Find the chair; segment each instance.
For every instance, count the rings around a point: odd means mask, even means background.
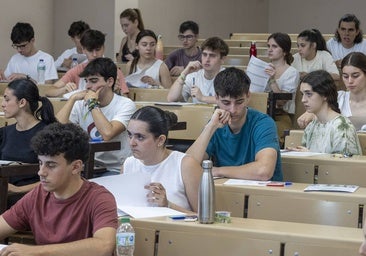
[[[267,113],[268,95],[268,93],[262,92],[263,93],[258,92],[254,92],[250,94],[250,100],[248,106],[257,110],[263,113]]]

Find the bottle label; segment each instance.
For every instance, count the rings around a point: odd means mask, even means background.
[[[135,240],[135,234],[133,233],[117,233],[116,237],[116,241],[117,245],[122,246],[134,246]]]

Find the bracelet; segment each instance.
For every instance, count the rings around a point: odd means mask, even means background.
[[[269,80],[269,84],[276,83],[276,79],[272,78],[270,79]]]
[[[182,72],[179,76],[179,78],[183,80],[184,83],[186,81],[186,77]]]
[[[92,111],[93,109],[98,107],[100,106],[100,102],[96,99],[95,98],[91,98],[87,100],[85,104],[85,106],[89,107],[88,108],[88,111]]]

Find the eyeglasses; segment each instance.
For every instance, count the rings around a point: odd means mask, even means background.
[[[15,45],[17,44],[12,44],[12,47],[17,50],[19,49],[23,49],[29,44],[29,40],[28,42],[21,44],[19,44]]]
[[[196,37],[194,36],[196,35],[184,35],[180,34],[179,36],[178,34],[178,39],[182,41],[186,40],[184,39],[191,40]]]

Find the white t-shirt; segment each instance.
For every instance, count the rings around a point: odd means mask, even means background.
[[[204,71],[205,70],[201,69],[199,71],[191,73],[186,76],[185,83],[182,90],[182,95],[185,101],[188,101],[191,96],[191,89],[194,85],[199,88],[203,96],[215,96],[215,92],[213,83],[214,79],[209,80],[204,77]],[[195,97],[192,97],[192,102],[195,103],[206,103],[198,101]],[[222,68],[220,71],[223,70]]]
[[[132,156],[126,159],[123,167],[124,173],[132,173],[134,172],[147,173],[151,175],[151,182],[157,182],[161,183],[164,187],[166,191],[168,200],[175,204],[184,208],[188,210],[192,210],[190,206],[187,198],[184,184],[181,171],[182,161],[186,154],[176,151],[172,151],[168,157],[164,160],[158,164],[149,166],[144,164],[138,159]]]
[[[34,80],[38,82],[37,65],[40,59],[43,59],[46,66],[45,80],[54,80],[58,79],[58,76],[56,68],[53,57],[47,53],[40,50],[38,50],[36,54],[28,57],[24,56],[19,53],[13,55],[9,61],[7,66],[3,74],[7,77],[14,73],[20,73],[28,75]]]
[[[365,54],[366,54],[366,41],[364,40],[361,41],[363,42],[356,44],[354,44],[354,46],[348,49],[344,47],[343,46],[343,45],[334,38],[332,38],[327,41],[327,49],[330,51],[334,61],[336,61],[342,59],[348,54],[352,52],[361,52]]]
[[[309,73],[316,70],[324,70],[330,73],[336,74],[340,75],[337,67],[330,53],[326,51],[317,51],[315,58],[309,61],[304,58],[301,57],[299,53],[294,54],[294,60],[292,64],[290,64],[300,72],[304,72]]]
[[[120,172],[120,168],[127,157],[131,155],[131,151],[129,145],[127,132],[126,130],[115,137],[111,140],[121,142],[121,149],[119,150],[102,152],[95,153],[95,157],[96,163],[105,166],[110,171]],[[109,105],[100,108],[105,117],[110,121],[114,120],[122,123],[127,128],[128,123],[132,114],[135,112],[136,108],[135,103],[128,98],[114,94],[113,98]],[[101,136],[96,127],[92,116],[85,105],[83,100],[75,102],[69,118],[71,122],[79,124],[85,131],[87,131],[91,139],[96,140],[101,140]]]
[[[352,115],[351,109],[350,106],[350,101],[349,103],[350,97],[350,92],[348,91],[340,91],[342,90],[338,91],[338,102],[339,108],[341,112],[342,115],[346,117],[351,117]]]
[[[292,100],[288,100],[283,107],[283,110],[291,114],[295,113],[295,101],[297,88],[299,84],[300,78],[300,76],[298,70],[291,66],[289,66],[285,71],[280,77],[280,78],[276,79],[276,82],[278,86],[281,91],[285,91],[293,94],[292,96]],[[266,87],[266,91],[268,91],[267,89]]]

